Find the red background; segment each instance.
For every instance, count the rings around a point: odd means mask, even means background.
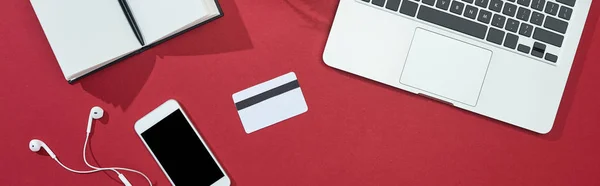
[[[134,168],[146,172],[157,186],[169,185],[168,181],[132,128],[135,121],[168,99],[175,98],[181,103],[236,185],[546,185],[600,185],[600,82],[600,2],[594,2],[573,67],[554,128],[548,135],[540,135],[423,98],[327,67],[321,57],[338,1],[310,0],[220,0],[225,13],[224,17],[167,42],[151,50],[105,69],[71,85],[65,81],[31,7],[27,0],[3,0],[0,7],[0,59],[1,63],[0,116],[0,185],[120,185],[113,173],[77,175],[64,170],[48,157],[30,151],[26,146],[33,137],[44,140],[65,164],[74,168],[84,169],[81,152],[89,109],[95,105],[103,106],[108,116],[95,124],[89,154],[94,164]],[[307,113],[251,134],[244,133],[231,97],[232,93],[291,71],[297,73],[309,107]],[[142,177],[127,172],[128,177],[134,185],[147,185]]]

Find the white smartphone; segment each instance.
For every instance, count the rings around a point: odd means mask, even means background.
[[[169,100],[136,122],[135,126],[135,130],[168,178],[172,185],[220,186],[230,186],[230,179],[203,140],[178,103],[174,100]]]

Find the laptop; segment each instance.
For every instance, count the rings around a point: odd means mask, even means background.
[[[456,107],[482,115],[542,134],[548,133],[552,128],[578,45],[592,0],[341,0],[330,33],[323,55],[324,62],[329,66],[404,90],[450,104]]]

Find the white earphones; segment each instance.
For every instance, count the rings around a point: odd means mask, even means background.
[[[41,148],[44,148],[47,153],[51,156],[51,158],[55,159],[56,157],[56,156],[48,146],[42,141],[37,139],[34,139],[30,141],[29,146],[30,150],[34,152],[38,152]]]
[[[118,174],[118,176],[122,183],[126,186],[131,186],[131,183],[127,180],[125,176],[116,170],[122,170],[136,173],[142,175],[148,182],[152,186],[150,179],[146,175],[139,171],[131,169],[126,168],[114,167],[110,167],[106,168],[96,167],[88,163],[86,157],[86,149],[89,137],[91,131],[92,125],[93,120],[99,119],[103,117],[104,113],[103,109],[95,105],[90,111],[86,132],[86,136],[83,148],[83,157],[85,164],[94,170],[81,171],[72,169],[67,167],[60,162],[57,157],[54,153],[43,141],[36,139],[30,140],[29,147],[32,152],[37,152],[43,148],[50,156],[53,159],[60,165],[64,168],[72,172],[80,174],[85,174],[97,172],[102,171],[113,171]]]

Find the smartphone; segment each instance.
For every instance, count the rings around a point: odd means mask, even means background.
[[[168,178],[172,185],[220,186],[229,186],[231,183],[229,178],[192,123],[176,100],[169,100],[136,122],[134,127],[136,132]]]

